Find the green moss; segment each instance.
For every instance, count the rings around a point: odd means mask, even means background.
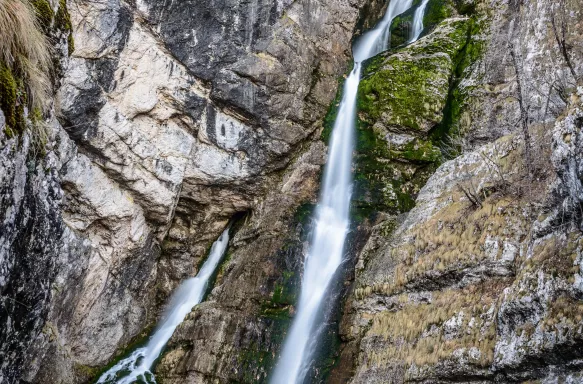
[[[327,112],[323,122],[323,129],[321,135],[321,140],[326,143],[329,143],[337,116],[340,104],[342,97],[344,78],[343,77],[338,80],[337,92],[334,99],[330,105]]]
[[[480,21],[474,17],[470,19],[467,32],[467,41],[462,50],[456,57],[456,76],[459,77],[463,76],[468,68],[479,59],[482,57],[485,49],[485,42],[481,39],[479,37],[484,28],[484,21]]]
[[[388,145],[385,140],[365,123],[360,122],[357,133],[357,145],[355,159],[355,168],[353,200],[353,218],[357,223],[369,218],[377,212],[381,211],[393,213],[400,213],[408,211],[414,207],[415,197],[427,179],[438,165],[441,158],[440,152],[432,143],[417,139],[398,148],[389,149]]]
[[[62,31],[67,34],[68,54],[71,55],[74,50],[74,40],[72,34],[72,26],[69,12],[68,12],[66,0],[59,0],[59,7],[55,16],[54,23],[55,28]]]
[[[396,214],[408,211],[414,206],[417,194],[442,160],[441,150],[432,136],[427,131],[442,122],[444,109],[447,105],[451,79],[455,72],[459,54],[466,41],[468,24],[466,20],[449,20],[443,22],[442,29],[421,43],[382,54],[365,63],[363,78],[359,87],[357,140],[355,160],[355,178],[353,198],[353,215],[358,222],[380,211]],[[410,137],[402,144],[388,144],[386,136],[396,132]]]
[[[422,131],[427,129],[426,124],[437,124],[442,118],[443,101],[446,97],[453,62],[466,38],[466,21],[450,22],[447,27],[448,32],[433,36],[422,44],[399,50],[392,54],[381,55],[366,63],[363,79],[359,88],[359,109],[365,119],[373,121],[381,121],[386,127],[397,126],[401,130]],[[447,53],[450,58],[443,56],[436,53]]]
[[[24,87],[22,80],[9,68],[0,61],[0,109],[2,109],[6,121],[4,131],[7,136],[12,137],[16,134],[23,132],[25,128],[24,109],[26,102],[26,93],[23,91]]]
[[[268,375],[272,370],[276,362],[276,356],[273,352],[264,349],[256,343],[252,343],[249,347],[243,349],[237,358],[240,369],[242,373],[241,381],[236,382],[249,383],[264,383],[268,381]],[[289,321],[284,322],[278,321],[272,323],[272,333],[274,334],[278,344],[282,344],[285,333],[285,329],[287,329],[289,325]]]
[[[238,361],[243,373],[242,382],[249,383],[262,383],[267,381],[268,372],[271,372],[276,362],[276,351],[282,347],[287,331],[290,327],[293,315],[292,311],[293,307],[297,300],[297,295],[298,277],[294,272],[288,271],[284,271],[281,278],[275,284],[271,298],[262,303],[258,314],[268,325],[268,330],[265,332],[266,340],[260,344],[256,343],[252,343],[249,347],[243,349],[238,356]]]
[[[470,15],[475,14],[476,10],[476,2],[474,1],[462,0],[455,0],[455,6],[459,14],[464,15]]]
[[[230,264],[231,260],[232,260],[233,252],[229,251],[227,251],[226,255],[223,260],[219,265],[217,269],[218,271],[216,279],[218,280],[222,279],[227,268]],[[196,269],[200,271],[200,268]]]
[[[395,17],[392,22],[390,28],[391,34],[391,38],[390,47],[398,47],[406,43],[410,38],[411,31],[414,19],[416,7],[414,6],[407,11]]]
[[[87,365],[78,364],[74,364],[74,370],[77,376],[83,380],[88,381],[94,380],[101,371],[99,368],[87,366]]]
[[[55,16],[55,27],[60,30],[68,32],[72,31],[72,26],[70,16],[68,11],[67,6],[66,0],[59,0],[59,7]]]
[[[468,69],[478,60],[482,57],[484,50],[484,43],[479,37],[484,27],[481,22],[472,16],[468,24],[466,42],[461,50],[455,57],[455,69],[448,94],[446,105],[443,112],[443,120],[431,131],[430,136],[434,142],[443,145],[451,146],[451,143],[444,142],[444,138],[451,137],[462,136],[465,134],[464,129],[461,125],[463,115],[471,103],[468,96],[470,88],[463,88],[460,86],[467,73]],[[459,151],[462,148],[455,148]]]
[[[452,16],[453,14],[453,9],[452,5],[450,1],[437,0],[433,0],[428,3],[423,20],[423,24],[425,29],[432,29],[444,20]]]
[[[296,210],[294,214],[294,222],[302,225],[303,226],[308,225],[309,221],[313,216],[316,206],[315,204],[311,203],[304,203],[299,206]]]
[[[390,151],[391,158],[409,160],[407,161],[425,163],[438,162],[441,157],[441,152],[439,148],[435,147],[431,141],[425,141],[420,139],[416,139],[408,143],[400,149]]]
[[[267,328],[263,334],[264,338],[259,342],[255,342],[241,350],[238,356],[238,364],[241,369],[242,375],[239,382],[250,383],[262,383],[267,381],[268,375],[276,363],[277,353],[282,347],[286,334],[291,324],[300,288],[300,266],[295,264],[289,265],[287,261],[291,259],[295,260],[302,256],[303,248],[303,243],[308,237],[310,220],[313,216],[315,205],[309,202],[305,202],[296,208],[289,226],[288,236],[282,242],[282,246],[271,259],[275,262],[276,271],[281,271],[281,275],[270,282],[271,293],[260,303],[256,316],[260,317]]]
[[[16,126],[16,111],[17,89],[17,84],[10,70],[0,62],[0,107],[4,114],[7,128],[12,128]]]
[[[263,302],[261,306],[260,315],[262,317],[278,320],[290,319],[291,315],[290,311],[297,300],[297,280],[294,272],[288,271],[284,271],[281,280],[275,283],[273,293],[270,300]]]
[[[34,6],[36,13],[38,19],[46,34],[48,32],[51,26],[52,21],[55,14],[50,4],[47,0],[32,0],[32,5]]]
[[[67,36],[68,47],[68,51],[69,57],[73,52],[75,48],[74,41],[74,39],[72,33],[69,33],[68,38]]]
[[[425,90],[424,84],[430,84],[439,80],[437,75],[440,65],[436,61],[448,60],[443,58],[420,58],[414,62],[410,61],[402,61],[397,56],[393,59],[389,59],[385,65],[390,66],[391,70],[381,71],[362,81],[359,91],[359,110],[367,114],[371,119],[378,120],[384,115],[388,118],[386,122],[391,125],[396,125],[416,131],[421,130],[423,120],[435,120],[441,108],[436,108],[436,98]]]

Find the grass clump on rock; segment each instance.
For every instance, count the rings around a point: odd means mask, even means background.
[[[51,86],[49,75],[51,67],[51,48],[47,37],[43,32],[43,25],[46,21],[46,17],[42,17],[37,8],[30,1],[18,0],[0,0],[0,95],[1,99],[0,106],[6,118],[6,131],[9,135],[15,131],[20,132],[24,130],[24,120],[25,106],[31,111],[45,112]]]

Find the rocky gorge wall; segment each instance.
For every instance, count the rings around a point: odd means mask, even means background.
[[[178,329],[156,369],[156,377],[164,383],[265,382],[275,362],[294,309],[329,130],[335,116],[337,88],[349,67],[352,36],[374,24],[387,4],[375,1],[257,0],[150,1],[72,0],[51,3],[53,30],[67,7],[72,33],[61,33],[55,43],[61,63],[42,156],[28,133],[13,137],[1,128],[0,176],[2,180],[0,255],[1,318],[8,325],[0,334],[0,382],[85,383],[150,332],[169,293],[185,278],[195,274],[208,249],[230,219],[237,216],[236,231],[207,300],[196,308]],[[355,165],[354,230],[347,248],[348,264],[334,296],[343,307],[330,304],[329,333],[310,376],[314,382],[579,382],[581,373],[581,162],[581,76],[583,68],[581,1],[431,1],[425,19],[425,37],[409,47],[397,47],[366,62],[359,95],[359,123]],[[393,41],[408,31],[406,18],[395,23]],[[530,133],[528,162],[524,137],[524,121]]]
[[[59,10],[68,9],[66,21],[73,34],[55,55],[62,61],[52,111],[48,116],[46,153],[27,168],[22,166],[30,152],[4,129],[3,207],[9,216],[15,211],[28,218],[34,204],[23,199],[20,186],[37,174],[39,188],[54,188],[49,197],[31,187],[26,191],[40,201],[52,216],[39,216],[32,224],[51,228],[35,237],[43,259],[22,248],[4,250],[8,284],[1,289],[8,303],[28,302],[10,295],[11,289],[23,296],[42,296],[34,321],[24,329],[7,329],[2,347],[9,358],[3,359],[3,380],[10,382],[19,377],[27,382],[86,382],[155,323],[165,299],[182,279],[193,275],[210,245],[233,216],[248,213],[240,244],[246,246],[247,260],[272,257],[287,241],[279,233],[295,237],[289,230],[298,206],[315,198],[325,146],[311,139],[337,90],[337,78],[348,68],[353,31],[369,22],[359,16],[363,2],[183,2],[179,3],[100,1],[59,2],[46,6],[52,10],[47,26],[56,29]],[[224,295],[233,307],[207,313],[213,322],[255,314],[271,296],[274,280],[284,275],[283,269],[268,266],[263,273],[254,268],[237,271],[246,277],[228,274],[233,281]],[[7,228],[6,244],[23,241],[27,223],[14,218]],[[11,320],[24,310],[13,303],[4,313]],[[30,272],[24,264],[29,257],[40,262]],[[377,17],[383,4],[367,3]],[[36,290],[28,281],[42,275]],[[290,261],[297,264],[302,253],[296,253]],[[245,352],[230,350],[234,359]],[[264,249],[264,255],[249,250]]]
[[[577,136],[580,129],[582,51],[579,42],[582,2],[518,2],[480,1],[457,3],[458,18],[442,21],[433,33],[412,46],[382,55],[369,63],[361,90],[361,118],[383,146],[384,157],[403,167],[418,168],[431,159],[437,137],[444,162],[419,189],[411,189],[410,177],[403,171],[375,174],[383,214],[376,218],[371,236],[358,259],[354,288],[348,299],[340,333],[345,347],[330,382],[380,383],[493,382],[580,382],[581,303],[580,280],[581,235],[581,172]],[[413,209],[405,215],[395,209],[401,191],[418,192]],[[467,40],[457,40],[458,32],[467,31]]]

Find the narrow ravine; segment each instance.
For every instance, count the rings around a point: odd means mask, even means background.
[[[352,187],[352,153],[354,149],[354,141],[356,117],[356,105],[362,62],[389,48],[390,26],[395,17],[410,9],[413,4],[413,0],[396,0],[391,2],[384,17],[375,28],[362,35],[353,46],[354,68],[346,80],[338,113],[334,126],[330,143],[328,160],[324,173],[324,181],[319,203],[316,212],[316,221],[309,251],[305,261],[301,292],[296,315],[286,339],[282,353],[271,380],[273,384],[289,383],[294,384],[303,383],[310,368],[320,332],[323,326],[321,312],[328,290],[335,275],[343,260],[344,245],[350,226],[349,212]],[[422,10],[415,14],[415,33],[411,42],[418,39],[423,29],[423,14],[428,1],[424,1]]]
[[[186,280],[176,289],[160,322],[146,346],[136,350],[128,357],[119,362],[101,376],[96,384],[130,384],[137,381],[149,383],[156,383],[155,378],[151,370],[154,363],[159,357],[163,349],[173,334],[175,330],[192,310],[194,306],[201,302],[207,289],[208,284],[225,252],[229,241],[229,234],[230,226],[228,226],[212,246],[208,257],[196,277]]]
[[[271,384],[298,384],[303,383],[310,368],[321,331],[325,325],[321,312],[332,281],[343,261],[344,245],[350,226],[350,204],[352,188],[352,164],[354,145],[357,97],[361,74],[362,62],[388,49],[390,38],[390,26],[395,17],[411,8],[413,0],[392,0],[385,15],[375,28],[363,34],[353,45],[354,67],[345,82],[338,113],[333,129],[320,199],[316,212],[314,229],[309,250],[305,260],[301,292],[296,314],[286,340],[278,363],[271,379]],[[415,13],[415,33],[410,42],[417,41],[423,28],[423,17],[427,1],[423,1],[422,10]]]

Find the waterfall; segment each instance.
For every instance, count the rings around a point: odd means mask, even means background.
[[[382,19],[372,30],[368,31],[356,39],[353,49],[353,55],[355,62],[359,63],[380,53],[387,50],[390,46],[390,26],[395,17],[407,11],[413,5],[413,0],[395,0],[390,2],[387,11]]]
[[[384,17],[376,27],[362,35],[354,45],[353,50],[355,65],[345,83],[337,117],[333,129],[320,199],[316,212],[315,228],[313,233],[309,250],[305,260],[301,292],[296,314],[284,345],[282,353],[271,380],[272,384],[300,384],[304,382],[316,346],[319,327],[316,323],[321,313],[328,289],[343,259],[344,244],[350,225],[349,210],[352,185],[352,154],[354,147],[354,137],[356,118],[356,104],[362,61],[367,59],[385,50],[389,44],[391,22],[397,16],[409,9],[412,5],[412,0],[392,0]]]
[[[150,371],[153,365],[177,327],[191,311],[195,305],[199,304],[203,298],[209,280],[215,271],[227,247],[229,239],[229,226],[212,246],[208,257],[196,277],[188,279],[179,286],[172,296],[161,322],[145,347],[139,348],[128,357],[119,362],[101,376],[97,384],[113,383],[122,384],[130,384],[138,381],[148,383],[156,383],[154,376]]]
[[[409,42],[410,43],[414,42],[419,39],[424,27],[423,20],[425,13],[426,8],[428,4],[429,0],[423,0],[422,4],[416,9],[414,16],[413,24],[413,28]]]

